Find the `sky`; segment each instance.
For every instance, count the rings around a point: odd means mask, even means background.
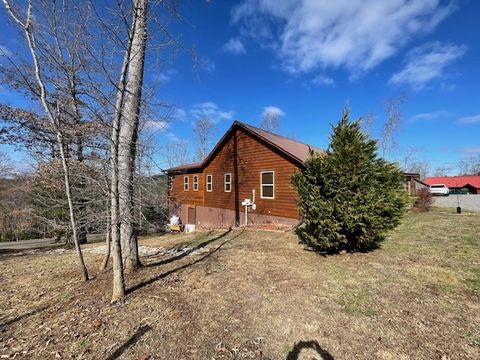
[[[155,93],[156,99],[174,105],[170,120],[166,126],[153,127],[152,135],[159,150],[171,141],[186,140],[193,157],[195,146],[191,123],[201,116],[208,116],[216,123],[215,143],[236,119],[257,126],[266,111],[277,112],[280,120],[279,133],[322,148],[328,147],[331,125],[338,121],[345,106],[350,107],[352,119],[369,113],[374,115],[370,135],[378,139],[386,117],[385,99],[406,95],[406,100],[402,106],[403,120],[397,136],[398,148],[387,156],[393,160],[401,159],[405,153],[413,151],[416,159],[428,161],[432,168],[447,167],[453,175],[461,158],[480,155],[480,50],[479,1],[401,0],[271,0],[213,1],[191,0],[182,3],[180,8],[185,21],[173,26],[186,49],[195,49],[197,61],[193,61],[189,52],[180,50],[163,67],[154,66],[147,60],[146,79],[160,84]],[[0,51],[14,51],[17,41],[8,27],[1,25]],[[0,102],[16,103],[23,101],[4,88],[0,88]],[[0,24],[6,24],[3,8],[0,12]],[[22,153],[11,154],[16,159],[22,159]],[[161,157],[156,157],[162,168]]]

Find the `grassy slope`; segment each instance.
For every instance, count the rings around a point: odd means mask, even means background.
[[[100,274],[87,285],[77,282],[74,254],[42,254],[0,257],[0,355],[18,353],[17,358],[45,358],[57,355],[62,357],[103,358],[120,355],[128,359],[138,359],[145,354],[164,359],[259,358],[285,359],[290,354],[295,359],[295,344],[301,341],[317,350],[305,349],[299,358],[310,358],[323,348],[336,359],[410,359],[480,359],[480,215],[426,214],[408,214],[401,225],[375,252],[324,257],[302,249],[293,235],[273,232],[233,231],[143,239],[142,245],[172,247],[186,244],[206,246],[211,252],[174,258],[164,256],[142,259],[148,266],[128,278],[130,293],[125,305],[109,305],[111,273]],[[85,256],[91,269],[98,267],[101,258],[90,253]]]

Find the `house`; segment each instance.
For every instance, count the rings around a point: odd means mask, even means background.
[[[301,171],[312,150],[321,153],[321,149],[263,130],[241,122],[235,121],[204,161],[171,168],[165,171],[169,177],[168,189],[172,213],[178,215],[183,224],[194,224],[204,227],[223,227],[247,224],[262,224],[269,223],[289,225],[297,224],[300,216],[296,201],[297,194],[291,183],[292,174]],[[415,194],[419,174],[405,174],[405,185],[410,194]],[[249,199],[253,206],[244,206],[245,199]]]
[[[299,211],[296,204],[296,192],[291,184],[291,175],[302,169],[304,161],[309,157],[311,150],[321,152],[322,150],[294,140],[236,121],[232,125],[203,162],[184,165],[168,169],[166,172],[169,176],[169,196],[174,212],[180,216],[182,222],[196,224],[200,226],[226,226],[243,225],[245,221],[245,207],[241,203],[247,198],[256,204],[247,208],[247,220],[249,224],[276,223],[290,225],[297,223],[299,218]]]
[[[446,185],[449,189],[453,190],[468,189],[469,194],[480,194],[480,176],[455,176],[433,177],[428,177],[423,181],[429,185],[438,184],[442,184]]]
[[[416,173],[409,173],[405,172],[404,174],[405,180],[405,188],[407,192],[408,195],[413,196],[417,195],[418,191],[422,189],[423,188],[428,188],[428,185],[420,180],[420,174]]]

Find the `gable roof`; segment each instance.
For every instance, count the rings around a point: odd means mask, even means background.
[[[456,188],[461,188],[467,185],[470,185],[476,188],[480,188],[480,176],[450,176],[448,177],[428,177],[424,179],[424,182],[429,185],[438,184],[444,184],[449,187]]]
[[[288,155],[298,160],[303,163],[305,161],[309,158],[311,150],[318,152],[324,152],[319,148],[291,139],[262,129],[250,125],[238,122],[240,125],[261,138]]]
[[[320,148],[312,146],[259,128],[237,121],[235,121],[216,145],[203,162],[182,165],[165,170],[167,173],[192,170],[200,169],[206,165],[214,157],[216,153],[223,145],[227,140],[230,134],[237,128],[242,129],[251,135],[269,144],[293,160],[301,164],[307,160],[310,155],[310,151],[323,152]]]

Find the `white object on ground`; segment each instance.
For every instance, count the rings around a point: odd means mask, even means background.
[[[190,233],[195,231],[196,225],[194,224],[186,224],[185,227],[185,233]]]

